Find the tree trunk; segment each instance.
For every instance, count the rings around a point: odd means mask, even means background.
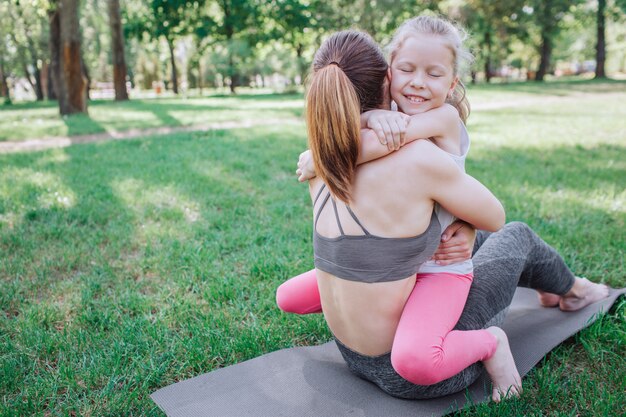
[[[78,12],[79,0],[60,0],[59,9],[59,19],[61,46],[60,50],[61,54],[61,77],[61,87],[59,91],[59,95],[65,95],[64,100],[59,102],[60,106],[60,111],[62,115],[67,115],[75,113],[87,113],[87,80],[84,73],[84,68],[81,53],[81,48],[79,28],[79,19]]]
[[[606,54],[605,33],[605,18],[606,0],[598,0],[597,21],[597,34],[596,57],[596,65],[595,78],[598,79],[606,78],[605,67]]]
[[[229,44],[229,73],[230,83],[229,87],[232,94],[236,94],[236,88],[239,84],[239,77],[236,68],[235,68],[233,56],[231,51],[230,42]]]
[[[57,2],[57,8],[54,10],[50,10],[48,14],[50,29],[49,41],[50,55],[49,77],[50,81],[50,85],[49,98],[55,98],[58,100],[60,109],[68,107],[66,103],[65,104],[66,94],[62,93],[63,84],[61,78],[61,56],[60,47],[61,43],[60,34],[60,14]]]
[[[112,42],[113,77],[116,101],[124,101],[129,99],[126,87],[126,67],[124,51],[124,39],[122,31],[122,27],[119,0],[108,0],[109,21],[111,30]]]
[[[551,52],[552,48],[551,44],[551,40],[546,31],[542,31],[542,36],[541,57],[540,64],[535,77],[535,81],[540,82],[544,81],[545,76],[547,73],[550,64]]]
[[[178,94],[177,75],[177,69],[175,60],[173,40],[170,40],[168,37],[167,42],[170,52],[171,68],[172,72],[171,76],[172,88],[174,94]]]
[[[87,100],[90,100],[91,80],[92,82],[91,78],[88,66],[87,66],[83,56],[81,54],[81,68],[84,75],[84,77],[86,81],[86,96]]]
[[[304,47],[303,43],[298,43],[296,48],[297,60],[300,78],[300,85],[304,85],[308,72],[308,67],[303,57]]]
[[[484,68],[485,76],[485,80],[488,84],[491,79],[491,35],[489,31],[486,31],[484,35],[484,40],[486,49],[485,58]]]
[[[559,24],[554,21],[554,3],[550,1],[539,2],[540,7],[538,14],[541,30],[540,62],[535,78],[535,82],[543,82],[550,66],[552,47],[552,42],[556,27],[554,26]]]
[[[48,100],[57,100],[57,96],[54,85],[53,76],[52,63],[49,63],[47,67],[47,96]]]
[[[32,38],[29,38],[28,41],[29,52],[31,60],[31,64],[34,69],[34,88],[36,96],[36,101],[44,101],[44,96],[41,77],[41,69],[38,62],[36,49],[34,44]]]
[[[8,87],[7,78],[4,66],[4,63],[1,61],[2,57],[0,57],[0,96],[4,97],[4,104],[11,104],[10,92]]]
[[[44,94],[42,84],[42,78],[41,69],[37,66],[35,61],[34,64],[33,62],[35,74],[34,73],[35,81],[35,88],[36,100],[39,101],[43,101],[44,99]]]
[[[199,95],[202,96],[203,94],[203,84],[204,80],[203,79],[204,77],[202,65],[202,59],[201,57],[198,61],[198,81]]]

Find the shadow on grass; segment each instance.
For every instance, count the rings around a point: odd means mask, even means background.
[[[86,134],[94,134],[106,132],[106,129],[99,123],[94,120],[87,114],[75,114],[61,117],[67,128],[67,136],[74,136]]]

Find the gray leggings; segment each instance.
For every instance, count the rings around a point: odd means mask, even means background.
[[[562,295],[569,291],[574,282],[574,276],[558,253],[541,239],[524,223],[512,222],[496,233],[479,232],[476,239],[473,256],[474,270],[474,278],[465,307],[455,329],[460,330],[474,330],[502,324],[517,286],[525,287]],[[373,382],[390,395],[407,399],[424,399],[438,397],[461,391],[473,383],[482,373],[483,368],[480,362],[473,364],[455,376],[435,384],[426,386],[416,385],[405,380],[396,373],[391,364],[390,354],[375,356],[366,356],[353,351],[336,340],[338,347],[351,371],[363,378]]]

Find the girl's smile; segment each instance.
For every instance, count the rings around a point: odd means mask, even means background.
[[[447,44],[439,36],[421,35],[411,35],[403,43],[393,58],[391,66],[391,78],[390,91],[392,98],[398,106],[399,110],[409,115],[421,113],[440,106],[444,104],[448,95],[454,88],[458,79],[454,73],[453,55]]]

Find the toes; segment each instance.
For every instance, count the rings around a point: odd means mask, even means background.
[[[492,393],[492,397],[493,401],[499,403],[501,400],[500,394],[499,390],[495,389],[493,389]]]

